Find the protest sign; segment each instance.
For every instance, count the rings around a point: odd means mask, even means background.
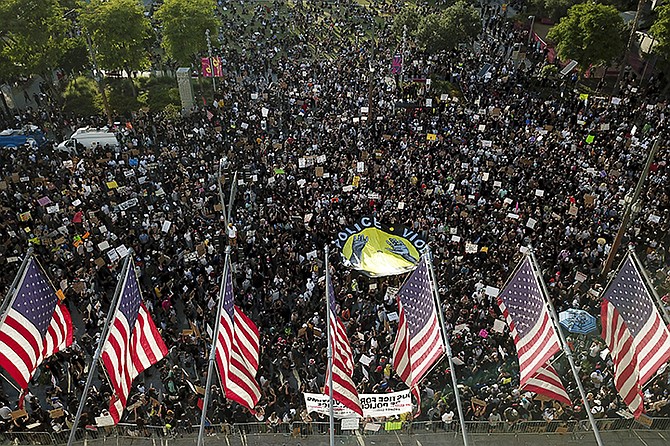
[[[410,389],[398,392],[379,394],[359,394],[359,397],[364,417],[387,417],[407,413],[412,411],[412,406]],[[308,412],[315,412],[325,414],[329,414],[329,397],[326,395],[310,393],[304,393],[306,407]],[[335,400],[333,409],[335,418],[355,418],[359,415]]]

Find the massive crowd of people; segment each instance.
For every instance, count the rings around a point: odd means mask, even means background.
[[[555,363],[575,404],[568,406],[544,400],[519,388],[516,350],[508,330],[495,330],[495,320],[503,320],[494,297],[485,293],[487,286],[502,288],[527,246],[534,249],[557,311],[579,307],[598,317],[600,309],[601,271],[618,230],[626,201],[641,174],[654,138],[664,137],[623,245],[633,245],[660,290],[668,290],[669,200],[668,191],[667,102],[658,99],[654,84],[627,77],[618,98],[580,96],[568,78],[557,88],[544,88],[537,77],[545,62],[542,50],[530,49],[521,61],[513,44],[527,42],[527,30],[514,26],[496,2],[481,6],[482,32],[475,47],[429,56],[408,45],[402,76],[391,74],[391,59],[401,48],[388,29],[373,22],[393,11],[375,2],[368,8],[342,2],[297,6],[290,15],[280,14],[280,4],[225,3],[231,18],[224,37],[242,46],[225,51],[225,77],[219,80],[216,101],[194,108],[188,116],[173,119],[159,113],[139,113],[116,127],[121,146],[84,149],[75,157],[51,149],[2,150],[0,187],[2,288],[6,290],[30,244],[56,287],[63,289],[76,326],[74,346],[46,361],[23,398],[28,417],[11,418],[20,401],[7,381],[0,416],[4,429],[64,430],[76,409],[122,263],[109,253],[122,245],[131,248],[145,301],[170,351],[168,357],[136,380],[123,422],[173,427],[198,424],[200,388],[205,385],[209,345],[226,245],[230,244],[236,302],[259,327],[261,340],[258,380],[263,393],[255,414],[224,398],[219,386],[213,389],[209,417],[211,423],[277,423],[326,419],[306,412],[303,392],[319,393],[324,384],[326,361],[324,277],[324,251],[342,227],[370,214],[387,224],[411,226],[431,245],[441,301],[457,366],[451,371],[444,360],[421,383],[421,420],[457,420],[450,373],[456,373],[467,420],[497,421],[585,419],[586,414],[563,358]],[[389,364],[397,325],[386,316],[398,308],[387,288],[399,286],[406,277],[368,278],[345,267],[331,244],[330,266],[339,308],[355,356],[354,380],[360,393],[382,393],[406,388]],[[586,337],[568,334],[595,417],[622,418],[625,407],[612,384],[612,363],[598,332]],[[77,118],[37,109],[18,112],[5,126],[54,125],[66,134],[83,125],[104,126],[103,117]],[[645,408],[649,416],[669,416],[670,370],[662,370],[644,390]],[[92,425],[107,409],[112,390],[101,370],[89,396],[81,425]],[[229,227],[225,226],[218,189],[221,168],[226,196],[237,171],[236,193]],[[375,40],[350,38],[372,30]],[[344,192],[358,174],[359,186]],[[487,74],[480,73],[485,62],[493,64]],[[358,361],[364,354],[372,359],[367,366]],[[439,90],[448,81],[458,89]],[[356,172],[358,161],[364,161],[364,173]],[[53,419],[48,411],[63,408]]]

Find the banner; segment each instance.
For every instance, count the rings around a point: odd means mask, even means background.
[[[393,74],[399,74],[402,70],[402,56],[400,55],[395,55],[392,60],[392,65],[391,70]]]
[[[223,77],[223,69],[221,59],[219,56],[216,56],[211,58],[212,72],[214,77]]]
[[[378,394],[359,394],[359,396],[364,417],[387,417],[412,412],[412,405],[410,391],[409,389],[403,391],[390,393]],[[306,408],[308,413],[315,412],[327,415],[329,414],[329,396],[321,394],[308,393],[304,393]],[[341,419],[346,418],[355,418],[359,415],[337,401],[334,401],[334,416]]]
[[[201,57],[202,72],[202,76],[205,77],[212,77],[212,70],[210,58],[204,57],[202,59]]]
[[[345,228],[338,233],[335,244],[341,251],[345,265],[361,271],[371,277],[378,277],[405,273],[414,269],[419,260],[421,251],[425,248],[426,242],[415,232],[409,228],[401,226],[390,227],[382,224],[374,217],[363,217],[351,227]]]

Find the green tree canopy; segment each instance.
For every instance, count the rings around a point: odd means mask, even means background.
[[[417,9],[415,6],[407,6],[400,11],[393,19],[393,22],[391,28],[393,34],[398,40],[402,39],[405,27],[406,27],[406,37],[409,39],[416,35],[421,18]]]
[[[656,53],[667,62],[670,62],[670,3],[657,8],[658,16],[651,28],[650,31],[655,40],[653,50]]]
[[[28,76],[36,74],[47,75],[52,70],[56,68],[59,60],[67,47],[69,26],[69,22],[64,16],[65,11],[57,0],[3,0],[0,4],[0,77],[7,80],[17,76]],[[46,75],[47,80],[51,77]]]
[[[607,65],[616,59],[621,57],[625,48],[624,23],[616,8],[596,3],[581,3],[570,8],[567,16],[562,18],[560,22],[549,31],[548,38],[555,43],[559,57],[564,60],[572,59],[578,62],[580,67],[585,68],[591,65]]]
[[[167,55],[181,65],[190,66],[198,55],[205,54],[207,50],[205,32],[208,28],[214,35],[221,22],[215,14],[216,6],[215,0],[166,0],[155,13],[155,17],[160,23],[162,27],[162,45]]]
[[[461,44],[470,43],[477,35],[481,29],[481,24],[477,10],[465,1],[461,0],[439,13],[426,16],[421,19],[416,37],[419,45],[429,53],[434,53],[445,50],[449,50],[457,48]]]
[[[128,72],[140,70],[148,65],[148,58],[145,43],[146,39],[150,36],[151,28],[149,21],[144,15],[144,10],[139,0],[94,0],[85,6],[80,17],[81,26],[89,32],[98,54],[97,62],[102,69],[109,70],[124,70]]]

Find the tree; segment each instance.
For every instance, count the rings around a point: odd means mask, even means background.
[[[609,64],[614,60],[620,58],[625,48],[624,23],[615,7],[594,3],[581,3],[570,8],[566,17],[562,18],[558,25],[554,26],[548,34],[548,39],[555,43],[559,57],[564,60],[571,59],[577,61],[581,68],[586,68],[590,65],[600,66]]]
[[[418,44],[429,53],[433,53],[457,48],[459,45],[469,43],[477,36],[481,29],[481,24],[477,10],[465,2],[461,0],[437,14],[431,14],[422,18],[418,28],[417,37]]]
[[[85,38],[81,35],[74,38],[69,39],[65,46],[65,50],[58,62],[58,66],[64,70],[64,72],[76,75],[91,69],[91,65],[90,58]]]
[[[658,17],[650,29],[650,32],[654,38],[653,51],[667,62],[670,62],[670,4],[666,4],[657,8]]]
[[[215,14],[216,6],[215,0],[166,0],[156,12],[154,17],[159,21],[162,28],[162,45],[167,55],[181,65],[191,66],[199,55],[205,54],[207,50],[205,32],[209,28],[214,34],[220,25],[220,21]]]
[[[529,12],[538,17],[547,17],[557,22],[561,18],[567,15],[569,8],[576,4],[581,2],[581,0],[530,0]]]
[[[139,0],[95,0],[85,6],[80,17],[80,22],[82,26],[89,34],[97,52],[97,60],[99,67],[106,70],[125,71],[130,78],[132,72],[140,70],[148,66],[148,57],[145,42],[150,35],[151,28],[149,21],[144,15],[144,10]]]
[[[69,26],[69,22],[64,16],[64,10],[57,0],[2,0],[0,8],[0,74],[6,81],[21,75],[27,77],[37,74],[41,74],[48,83],[51,79],[51,71],[56,68],[57,64],[67,47]]]
[[[411,38],[415,36],[417,32],[421,18],[416,7],[412,6],[404,7],[394,18],[391,28],[392,33],[398,40],[402,40],[406,26],[406,37]]]

